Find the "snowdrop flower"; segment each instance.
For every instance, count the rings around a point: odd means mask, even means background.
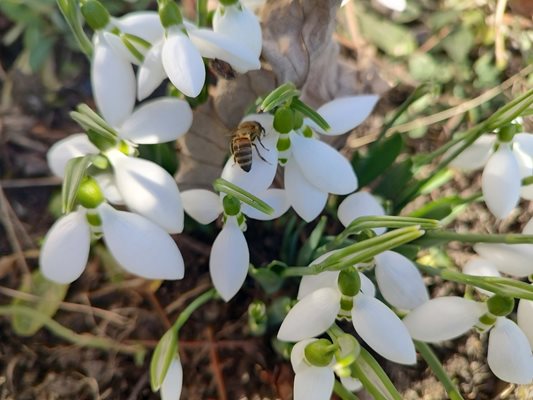
[[[333,389],[335,377],[331,365],[323,366],[314,366],[307,361],[305,355],[305,350],[308,345],[317,341],[317,339],[306,339],[296,343],[291,352],[291,362],[295,375],[293,396],[294,400],[326,400],[330,399]]]
[[[451,296],[432,299],[418,307],[406,316],[403,321],[409,332],[414,339],[428,342],[438,342],[455,338],[463,334],[475,326],[482,331],[490,329],[487,360],[490,368],[497,377],[505,381],[521,384],[531,382],[533,378],[533,357],[528,339],[525,334],[516,323],[502,316],[496,316],[489,311],[486,304],[458,297]]]
[[[161,167],[150,161],[128,156],[113,148],[104,152],[113,167],[113,177],[103,174],[106,184],[105,192],[108,199],[119,204],[125,204],[132,210],[150,219],[171,233],[180,233],[183,228],[183,209],[178,188],[172,176]],[[118,147],[118,139],[124,140],[132,145],[169,142],[183,135],[189,129],[192,122],[192,111],[185,101],[169,97],[157,99],[143,104],[116,127]],[[57,142],[50,150],[47,155],[48,162],[53,173],[58,176],[63,177],[66,164],[73,157],[89,154],[99,154],[98,148],[91,143],[86,135],[76,134]]]
[[[83,271],[88,260],[91,238],[102,236],[110,252],[117,262],[127,271],[133,274],[150,279],[182,279],[184,272],[184,266],[181,254],[175,243],[165,231],[149,220],[139,215],[123,211],[118,211],[103,201],[103,197],[100,192],[97,202],[85,206],[58,219],[51,228],[45,237],[40,256],[40,266],[43,273],[48,279],[61,283],[69,283],[77,279]],[[94,191],[99,192],[97,184],[91,180],[90,184]],[[83,204],[83,197],[80,193],[80,199]]]
[[[244,224],[243,213],[251,218],[266,220],[277,218],[287,211],[289,207],[282,189],[269,189],[264,192],[261,198],[274,209],[273,215],[267,215],[249,206],[240,205],[238,200],[234,199],[237,203],[228,205],[215,193],[202,189],[194,189],[182,192],[183,205],[186,212],[199,223],[208,224],[214,221],[223,212],[225,216],[225,222],[223,227],[212,246],[210,257],[210,274],[215,287],[225,301],[229,301],[239,290],[247,276],[249,264],[249,252],[247,243],[241,228]]]
[[[330,145],[315,138],[311,130],[303,128],[283,135],[279,140],[288,142],[289,148],[283,153],[286,160],[284,177],[286,191],[293,208],[305,221],[309,222],[318,216],[324,207],[329,193],[342,195],[350,193],[357,189],[357,178],[349,161]],[[326,135],[339,135],[353,129],[366,119],[373,109],[378,99],[376,95],[367,95],[339,98],[327,103],[320,107],[317,111],[328,123],[331,128],[327,133],[313,122],[306,120],[306,124],[317,132]]]
[[[361,192],[354,193],[346,197],[340,204],[337,210],[337,215],[340,222],[346,227],[359,217],[370,216],[384,216],[385,212],[380,203],[370,193],[361,191]],[[386,230],[386,228],[374,228],[373,231],[378,235],[383,234]]]
[[[414,364],[416,360],[416,354],[413,343],[406,328],[396,314],[380,301],[374,298],[372,287],[364,282],[369,279],[355,270],[361,283],[361,290],[353,296],[348,296],[342,293],[338,283],[340,272],[328,271],[314,276],[304,276],[300,285],[299,300],[286,316],[278,333],[278,339],[286,341],[297,341],[314,337],[323,333],[334,323],[338,316],[351,317],[354,328],[361,338],[375,351],[384,357],[392,361],[403,364]],[[311,265],[321,262],[331,254],[327,254],[314,261]],[[344,304],[352,304],[350,309],[341,308],[341,298]]]
[[[164,379],[161,386],[160,392],[162,400],[179,400],[181,396],[182,385],[183,381],[183,374],[182,365],[178,356],[171,363],[168,369]]]
[[[518,203],[521,196],[527,199],[533,199],[533,187],[521,187],[521,179],[533,175],[533,135],[526,133],[519,133],[514,135],[510,142],[500,142],[496,135],[483,135],[449,164],[467,171],[484,167],[482,178],[482,190],[488,209],[498,218],[505,218]]]
[[[138,99],[142,100],[151,94],[167,76],[175,87],[189,97],[197,97],[205,84],[205,69],[202,57],[221,60],[231,65],[234,70],[240,73],[260,68],[259,54],[255,54],[249,44],[242,43],[243,37],[236,41],[233,36],[225,33],[231,33],[222,19],[218,32],[209,29],[199,28],[188,22],[182,20],[178,9],[173,10],[175,15],[179,16],[177,20],[165,19],[173,13],[168,14],[163,10],[166,6],[159,12],[164,26],[158,38],[150,41],[152,45],[146,54],[138,72],[137,91]],[[250,13],[245,19],[249,22],[242,28],[245,33],[243,38],[256,37],[257,33],[249,19],[253,17],[257,22],[255,15]],[[244,22],[239,13],[237,17],[238,22]],[[175,5],[168,3],[168,7],[173,9]],[[152,19],[159,18],[154,12]],[[152,20],[146,24],[153,24]]]

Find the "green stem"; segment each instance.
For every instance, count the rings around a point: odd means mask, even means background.
[[[378,254],[414,240],[425,233],[416,227],[409,227],[396,230],[377,237],[372,238],[347,247],[339,251],[327,258],[324,262],[306,267],[289,267],[282,272],[282,277],[311,275],[315,275],[325,271],[336,271],[370,259]],[[398,235],[397,231],[402,231]],[[339,253],[343,254],[339,258]]]
[[[172,328],[176,333],[180,330],[190,317],[194,311],[204,304],[210,300],[219,297],[216,289],[212,288],[199,296],[186,307],[180,314],[178,318],[173,325]]]
[[[81,24],[81,17],[76,0],[57,0],[58,7],[59,7],[77,42],[79,47],[89,60],[92,60],[93,47],[91,42],[85,33]]]
[[[219,178],[214,181],[213,185],[214,189],[218,192],[222,192],[235,197],[244,203],[249,205],[262,212],[268,215],[270,215],[274,212],[273,208],[263,201],[240,187],[222,178]]]
[[[203,27],[207,26],[208,18],[208,0],[197,0],[197,9],[196,7],[197,13],[197,19],[196,17],[198,27]]]
[[[335,379],[334,383],[334,387],[333,389],[335,394],[343,400],[357,400],[359,399],[355,394],[351,392],[342,385],[342,383]]]
[[[142,345],[126,345],[108,338],[95,336],[87,334],[79,334],[65,327],[51,318],[32,308],[19,305],[11,305],[9,306],[0,306],[0,314],[5,316],[22,315],[28,318],[35,320],[47,328],[53,334],[76,345],[86,347],[100,349],[108,351],[114,351],[135,356],[136,360],[143,360],[146,351]]]
[[[436,241],[440,243],[445,243],[453,241],[459,241],[465,243],[493,243],[516,244],[533,244],[533,235],[517,234],[487,234],[465,233],[459,233],[452,231],[432,231],[426,233],[425,237],[416,242],[424,243],[426,240],[432,243]]]
[[[415,340],[414,342],[416,348],[436,376],[443,385],[448,394],[448,398],[451,400],[464,400],[459,391],[459,390],[450,378],[444,369],[442,365],[436,355],[428,344]]]
[[[438,220],[423,218],[394,216],[369,216],[365,217],[360,217],[353,221],[346,229],[350,235],[366,229],[378,228],[382,227],[387,228],[401,228],[416,225],[420,226],[420,228],[429,230],[442,228]]]

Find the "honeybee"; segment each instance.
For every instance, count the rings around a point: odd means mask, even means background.
[[[232,133],[230,148],[231,153],[239,167],[246,172],[250,172],[252,165],[252,146],[254,147],[258,155],[263,161],[268,162],[260,153],[254,141],[256,138],[263,148],[268,151],[261,142],[261,136],[264,135],[265,131],[261,124],[255,121],[245,121],[240,124]]]

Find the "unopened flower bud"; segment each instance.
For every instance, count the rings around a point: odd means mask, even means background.
[[[98,206],[104,201],[104,197],[100,188],[98,184],[94,178],[90,177],[85,177],[81,183],[78,189],[77,196],[78,202],[84,207],[90,209],[96,208]]]
[[[294,114],[292,110],[284,107],[285,108],[278,108],[275,113],[273,122],[273,126],[276,131],[283,134],[289,133],[293,129],[294,125]]]
[[[232,196],[228,195],[223,198],[223,205],[224,213],[229,216],[234,216],[239,214],[240,210],[240,201],[236,198]]]
[[[498,295],[496,294],[488,299],[486,303],[489,311],[493,315],[501,317],[506,316],[511,313],[514,307],[514,298]]]
[[[248,323],[250,330],[251,334],[258,336],[264,334],[266,330],[267,326],[267,315],[265,303],[261,301],[257,300],[251,303],[248,308]]]
[[[361,287],[361,283],[358,271],[354,267],[350,267],[340,271],[337,282],[340,291],[343,295],[351,297],[355,296],[358,294]]]
[[[337,349],[337,346],[332,344],[329,340],[325,339],[320,339],[313,342],[306,346],[305,351],[305,358],[311,365],[319,367],[323,367],[327,366],[331,363],[334,353]]]
[[[94,30],[100,30],[105,28],[109,24],[110,18],[109,12],[107,10],[99,1],[95,0],[87,0],[82,2],[80,9],[83,16],[89,26]]]

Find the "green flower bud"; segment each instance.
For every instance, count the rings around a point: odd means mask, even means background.
[[[255,300],[249,305],[248,310],[248,325],[250,329],[251,334],[258,336],[264,334],[266,330],[267,326],[267,315],[265,303],[259,300]]]
[[[240,213],[240,201],[236,198],[230,195],[228,195],[223,198],[223,205],[224,213],[229,216],[234,216]]]
[[[183,22],[182,14],[178,6],[175,2],[171,1],[166,1],[161,5],[160,5],[158,10],[161,23],[163,27],[167,28],[173,26],[181,25]]]
[[[278,108],[275,113],[274,116],[273,126],[276,131],[283,134],[289,133],[293,129],[294,125],[294,114],[292,110],[284,107],[285,108]]]
[[[329,340],[325,339],[319,339],[306,346],[304,353],[306,359],[308,363],[314,366],[323,367],[328,366],[331,362],[335,352],[338,347],[332,344]]]
[[[300,112],[296,111],[294,111],[293,116],[293,129],[298,129],[302,127],[303,123],[303,116]]]
[[[313,137],[313,132],[309,126],[305,126],[303,130],[302,131],[304,137],[311,138]]]
[[[98,0],[86,0],[82,2],[80,9],[83,16],[89,26],[94,30],[100,30],[105,28],[109,24],[110,18],[109,12],[107,10]]]
[[[77,194],[77,199],[79,203],[84,207],[90,209],[96,208],[99,205],[104,201],[104,197],[100,188],[98,184],[94,178],[88,176],[83,179],[78,189]]]
[[[514,302],[515,304],[514,298],[498,295],[496,294],[488,299],[486,302],[489,312],[494,315],[499,317],[506,316],[511,313],[514,307]]]
[[[337,283],[340,291],[343,295],[350,297],[356,296],[360,290],[361,284],[359,273],[353,266],[342,270],[339,274]]]
[[[279,138],[276,145],[278,151],[285,151],[289,149],[291,144],[290,138],[288,137],[282,137],[284,136],[280,137]]]

